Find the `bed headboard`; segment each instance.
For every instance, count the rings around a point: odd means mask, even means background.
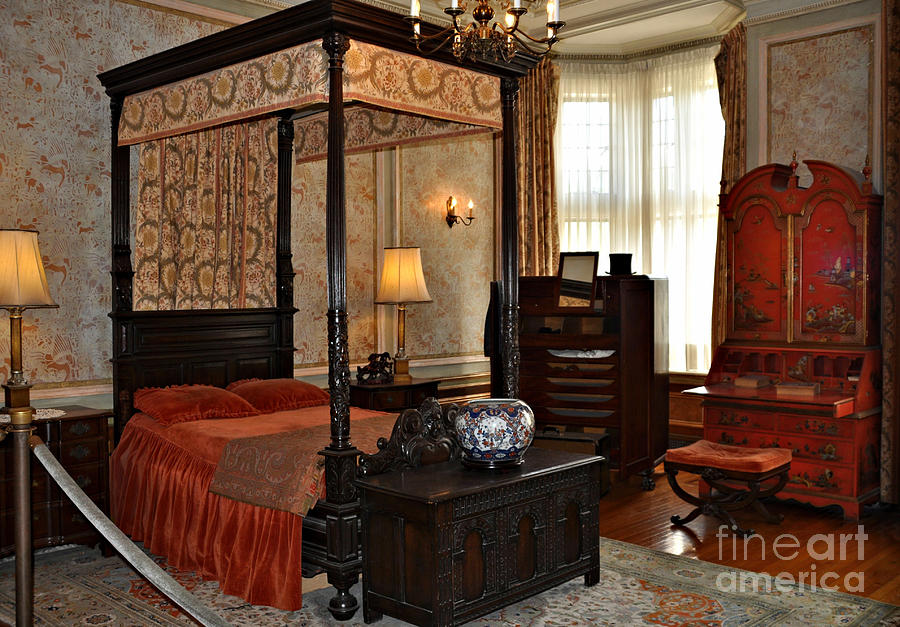
[[[223,387],[235,380],[254,377],[263,378],[293,377],[292,311],[281,308],[264,309],[122,312],[112,314],[115,342],[113,369],[115,437],[117,442],[133,410],[132,398],[137,388],[187,384],[205,384]]]

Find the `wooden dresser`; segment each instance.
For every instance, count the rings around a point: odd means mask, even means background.
[[[35,434],[40,437],[77,483],[105,513],[109,512],[108,481],[108,425],[112,412],[108,410],[98,410],[77,406],[59,407],[67,413],[63,417],[34,420]],[[100,536],[56,485],[32,454],[32,534],[35,549],[69,543],[92,544],[100,541]],[[3,499],[0,505],[0,557],[14,553],[14,520],[13,475],[11,438],[6,438],[0,445],[0,471],[2,475],[0,489]]]
[[[881,355],[879,348],[879,313],[881,201],[866,180],[829,163],[806,160],[815,180],[808,189],[797,186],[796,161],[789,166],[769,163],[744,176],[719,203],[726,224],[728,276],[728,339],[717,349],[704,386],[687,392],[702,396],[705,440],[752,447],[779,447],[792,449],[793,457],[789,481],[779,496],[817,505],[839,505],[847,518],[858,518],[862,504],[876,500],[879,486]],[[757,380],[763,387],[742,387]]]
[[[665,280],[632,275],[623,277],[599,276],[596,297],[592,307],[560,307],[558,277],[520,277],[520,397],[533,408],[538,426],[557,425],[580,430],[586,427],[607,428],[613,435],[611,459],[623,478],[635,473],[649,471],[668,447],[668,397],[667,284]],[[648,477],[644,487],[653,487]]]
[[[585,585],[595,585],[599,578],[599,512],[601,457],[536,448],[527,451],[521,466],[502,471],[469,470],[458,460],[358,479],[362,520],[364,618],[367,623],[387,614],[418,625],[447,625],[460,624],[584,574]]]

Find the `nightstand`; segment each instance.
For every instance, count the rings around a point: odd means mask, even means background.
[[[363,408],[384,411],[399,411],[409,408],[417,408],[426,398],[437,397],[438,379],[418,379],[414,378],[409,381],[384,384],[366,385],[351,382],[350,389],[350,401],[351,405]]]
[[[81,488],[107,514],[109,510],[108,481],[109,440],[107,424],[113,412],[78,406],[66,406],[57,408],[66,412],[64,416],[34,420],[34,434],[40,437]],[[33,455],[31,459],[32,489],[32,535],[34,549],[70,543],[91,544],[100,541],[100,535],[56,485]],[[0,493],[3,497],[0,503],[0,557],[14,553],[14,525],[13,470],[11,438],[6,438],[0,445]]]

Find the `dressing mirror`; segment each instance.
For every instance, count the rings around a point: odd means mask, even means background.
[[[558,274],[560,281],[558,307],[592,307],[595,291],[599,252],[561,252]]]

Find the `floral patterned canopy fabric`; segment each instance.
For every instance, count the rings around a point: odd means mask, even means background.
[[[193,131],[288,108],[295,108],[314,103],[326,103],[328,93],[327,58],[320,39],[169,85],[125,97],[118,133],[119,145],[127,145]],[[344,99],[460,123],[502,128],[498,79],[411,55],[391,51],[369,44],[353,41],[345,57]]]
[[[136,310],[245,308],[274,306],[277,147],[275,118],[258,119],[266,114],[328,101],[327,57],[320,39],[125,98],[118,133],[118,145],[140,144],[137,205],[133,221],[135,228],[133,301]],[[346,111],[346,149],[351,152],[431,138],[477,133],[501,127],[499,79],[364,43],[352,42],[344,61],[344,98],[391,111],[361,108]],[[321,159],[327,152],[327,113],[296,121],[298,159]]]

